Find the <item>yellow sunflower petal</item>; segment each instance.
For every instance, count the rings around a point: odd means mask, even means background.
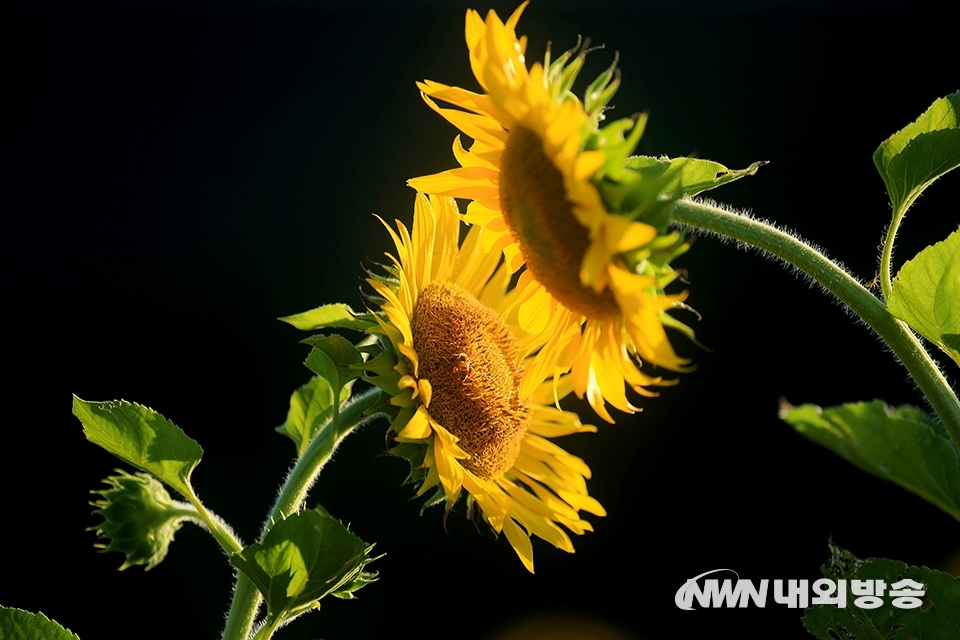
[[[415,414],[410,419],[401,431],[396,436],[399,441],[409,441],[424,440],[430,437],[433,432],[429,422],[429,416],[424,405],[420,405]]]
[[[467,167],[469,168],[454,169],[436,174],[408,180],[408,184],[415,189],[429,193],[448,196],[481,200],[495,197],[500,193],[496,182],[498,175],[483,167]]]
[[[533,556],[533,549],[528,535],[511,519],[507,518],[504,522],[503,531],[511,545],[514,549],[524,565],[530,573],[534,573]]]

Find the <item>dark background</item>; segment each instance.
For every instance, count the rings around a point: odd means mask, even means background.
[[[362,271],[391,247],[373,212],[410,223],[413,197],[405,179],[451,167],[454,129],[423,105],[413,81],[426,78],[475,89],[462,38],[464,3],[423,2],[359,2],[353,8],[304,2],[5,3],[2,12],[4,291],[7,388],[0,480],[4,489],[0,603],[48,614],[88,640],[139,637],[217,638],[233,578],[229,565],[207,534],[190,525],[180,531],[167,559],[153,571],[116,571],[122,556],[95,554],[88,492],[121,463],[85,440],[70,405],[72,393],[89,400],[129,399],[159,410],[201,444],[206,454],[193,479],[200,497],[251,541],[294,455],[292,444],[272,429],[285,418],[289,393],[308,378],[302,335],[274,318],[339,300],[358,306]],[[528,575],[507,543],[457,513],[419,512],[402,460],[385,457],[384,421],[348,439],[311,494],[386,556],[375,564],[382,578],[352,602],[332,600],[279,635],[287,638],[490,637],[533,617],[600,621],[635,639],[693,638],[723,633],[745,638],[807,638],[796,611],[769,601],[766,609],[680,612],[672,600],[685,579],[714,568],[733,568],[745,579],[817,578],[830,538],[862,557],[882,556],[943,569],[958,550],[958,523],[920,499],[860,471],[794,433],[777,419],[777,398],[828,405],[880,397],[893,404],[924,402],[905,372],[871,333],[820,292],[772,261],[702,237],[677,264],[689,271],[690,302],[704,317],[694,325],[708,353],[679,337],[675,342],[699,367],[633,417],[560,443],[587,460],[595,473],[589,489],[609,510],[569,556],[535,539],[536,575]],[[548,2],[540,0],[528,8],[518,30],[529,35],[528,61],[541,58],[547,39],[562,51],[581,34],[609,47],[590,55],[583,81],[598,74],[619,50],[623,80],[615,116],[647,110],[651,116],[639,153],[702,156],[740,169],[756,159],[771,161],[757,175],[713,193],[718,200],[780,222],[826,249],[865,282],[873,277],[890,206],[870,156],[882,140],[917,117],[934,99],[957,90],[956,25],[929,2]],[[936,183],[905,220],[895,266],[956,228],[958,174]],[[515,5],[495,2],[503,18]]]

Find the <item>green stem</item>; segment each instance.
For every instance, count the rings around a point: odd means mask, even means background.
[[[222,638],[226,640],[246,640],[249,636],[261,603],[262,597],[258,589],[245,573],[238,572],[232,600]]]
[[[253,640],[270,640],[277,629],[281,621],[278,619],[273,621],[269,620],[262,626],[258,630],[254,636]]]
[[[264,526],[265,532],[276,518],[283,518],[300,509],[305,501],[307,493],[341,441],[370,416],[361,415],[379,400],[379,389],[370,389],[343,406],[342,411],[339,406],[335,405],[329,429],[323,429],[311,442],[290,473],[276,501]]]
[[[881,255],[880,274],[880,282],[883,295],[885,300],[888,300],[892,292],[891,263],[894,242],[901,222],[906,211],[906,207],[902,206],[895,212],[887,231]]]
[[[230,527],[218,516],[206,508],[191,489],[190,494],[185,496],[196,511],[191,514],[193,518],[198,518],[216,540],[228,557],[233,553],[242,550],[243,544],[236,536]]]
[[[935,363],[919,341],[906,325],[890,314],[883,303],[839,266],[818,251],[792,235],[779,230],[767,223],[725,210],[717,206],[692,200],[680,200],[674,207],[673,219],[679,223],[702,229],[743,242],[774,255],[802,271],[842,301],[872,328],[891,348],[918,384],[942,422],[956,447],[960,450],[960,402]],[[888,239],[896,234],[888,233]]]
[[[342,439],[371,417],[362,415],[379,400],[379,389],[371,389],[355,397],[341,408],[336,405],[330,422],[321,429],[308,446],[288,476],[277,500],[273,506],[263,528],[261,540],[274,521],[297,511],[303,504],[310,488]],[[261,603],[261,594],[249,578],[240,571],[238,576],[222,640],[247,640],[249,636]]]

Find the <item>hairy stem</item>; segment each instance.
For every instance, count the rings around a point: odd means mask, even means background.
[[[737,240],[774,255],[804,272],[849,307],[887,343],[920,387],[945,427],[956,447],[960,449],[960,403],[936,364],[916,337],[907,326],[889,313],[883,303],[839,266],[824,255],[801,240],[764,222],[731,212],[714,205],[688,199],[676,202],[673,219],[677,222]],[[894,229],[887,234],[890,244],[895,233]]]
[[[242,572],[238,572],[232,600],[222,638],[226,640],[246,640],[249,636],[262,600],[260,592],[251,580]]]
[[[888,300],[892,292],[891,264],[893,247],[900,223],[906,211],[906,207],[902,205],[895,213],[887,230],[881,255],[880,274],[880,283],[884,299]]]
[[[341,408],[335,405],[329,428],[322,429],[310,443],[303,455],[290,473],[276,501],[264,526],[264,532],[276,518],[283,518],[300,509],[306,498],[307,493],[341,441],[361,424],[371,417],[362,415],[379,400],[379,389],[370,389],[349,401]]]
[[[212,535],[228,557],[233,553],[242,550],[243,544],[228,525],[218,516],[206,508],[191,489],[190,494],[185,496],[194,508],[194,512],[187,512],[194,520],[199,520]]]
[[[379,400],[379,390],[371,389],[349,401],[342,407],[335,405],[331,421],[322,427],[288,475],[280,494],[272,508],[261,533],[261,540],[276,519],[286,517],[301,508],[311,487],[340,442],[360,425],[374,416],[363,415]],[[239,571],[222,640],[248,640],[262,600],[261,594],[249,578]]]

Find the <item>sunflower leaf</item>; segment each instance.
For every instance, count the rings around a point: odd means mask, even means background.
[[[354,345],[337,334],[328,336],[316,335],[300,341],[313,347],[305,363],[308,368],[329,381],[338,393],[348,382],[362,376],[362,370],[356,365],[362,365],[363,357],[361,353]]]
[[[20,640],[79,640],[78,636],[54,621],[48,618],[41,612],[35,614],[19,609],[0,606],[0,638],[8,638]]]
[[[345,328],[363,330],[376,326],[376,323],[369,314],[356,314],[348,305],[338,303],[325,305],[312,310],[284,317],[278,319],[304,331],[313,331],[326,328]]]
[[[923,498],[960,520],[960,457],[947,436],[943,427],[936,419],[910,404],[892,408],[878,399],[871,402],[851,403],[826,409],[810,404],[794,407],[782,401],[780,417],[802,435],[826,447],[869,473],[893,482]]]
[[[374,559],[369,556],[370,547],[320,507],[296,513],[273,524],[262,540],[231,556],[231,561],[252,580],[266,600],[269,620],[283,620],[315,607],[318,600],[330,594],[346,598],[353,591],[372,580],[372,575],[363,572],[364,566]]]
[[[937,100],[914,122],[896,133],[881,144],[873,155],[874,162],[885,184],[892,203],[895,217],[902,215],[925,188],[942,175],[960,165],[960,91]]]
[[[717,162],[689,157],[671,159],[667,157],[634,156],[626,159],[625,166],[638,172],[644,177],[652,179],[666,179],[662,189],[667,192],[677,192],[681,195],[689,197],[753,174],[766,162],[755,162],[745,169],[739,170],[732,170]]]
[[[345,367],[362,363],[363,359],[359,350],[351,343],[337,334],[333,334],[329,336],[317,335],[302,340],[303,344],[308,344],[319,349],[328,355],[336,366]]]
[[[190,485],[190,475],[200,461],[203,451],[197,442],[188,437],[181,429],[157,412],[147,407],[121,400],[109,402],[88,402],[74,396],[73,413],[81,420],[86,438],[119,458],[156,477],[186,497],[194,494]]]
[[[956,614],[960,609],[960,580],[942,572],[923,567],[909,566],[899,561],[875,558],[860,560],[850,553],[831,544],[831,560],[821,569],[824,576],[832,581],[845,580],[849,588],[853,580],[870,581],[871,585],[877,585],[876,581],[882,581],[885,590],[879,607],[871,609],[858,606],[855,601],[858,596],[848,591],[846,607],[821,603],[807,608],[802,621],[807,630],[821,640],[834,640],[841,638],[852,640],[907,640],[913,638],[928,640],[948,640],[960,637],[960,621]],[[929,606],[904,608],[914,603],[902,601],[895,606],[896,595],[891,596],[888,592],[913,587],[907,584],[894,588],[895,583],[907,580],[922,584],[923,598]]]
[[[923,250],[903,266],[893,282],[892,292],[888,302],[889,311],[942,350],[960,365],[960,230],[954,232],[946,239]]]
[[[321,376],[314,376],[305,384],[293,392],[290,399],[290,404],[285,422],[276,428],[278,432],[290,438],[297,448],[298,457],[302,456],[313,439],[329,422],[332,416],[334,393],[331,383]],[[350,394],[350,387],[345,385],[340,392],[340,404],[346,401]]]

